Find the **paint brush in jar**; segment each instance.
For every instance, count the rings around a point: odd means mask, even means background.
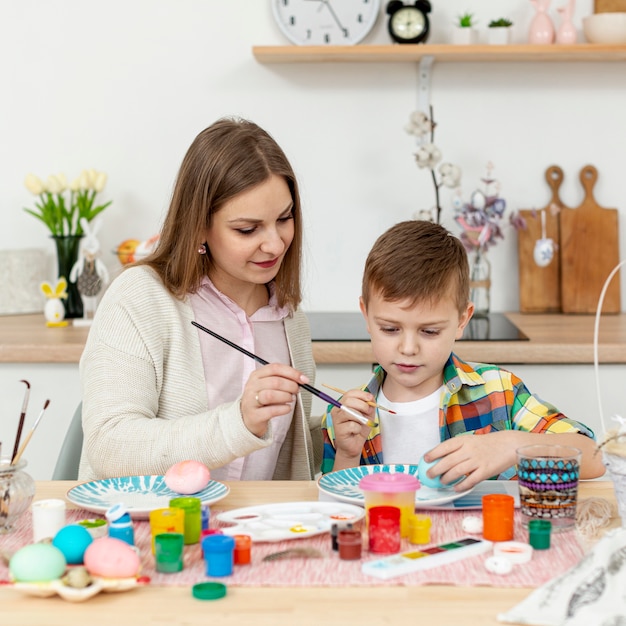
[[[45,412],[50,402],[49,399],[45,401],[43,408],[29,432],[27,436],[12,461],[11,465],[15,465],[20,459],[24,451],[31,439]]]
[[[21,380],[26,386],[26,388],[19,420],[18,424],[18,428],[11,458],[11,462],[12,464],[16,463],[15,458],[18,452],[28,405],[30,390],[30,383],[25,380]]]
[[[298,385],[324,401],[329,403],[347,413],[360,423],[373,428],[377,424],[351,408],[345,406],[330,396],[310,385],[305,383],[298,383]],[[264,359],[252,353],[247,350],[192,320],[191,324],[249,357],[262,365],[269,365],[270,363]]]

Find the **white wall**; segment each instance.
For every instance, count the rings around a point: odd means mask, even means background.
[[[126,237],[147,238],[158,230],[181,158],[196,134],[220,116],[234,113],[254,120],[272,132],[292,161],[301,181],[307,228],[306,306],[311,310],[356,310],[363,259],[377,236],[390,225],[432,205],[434,197],[429,175],[413,163],[414,141],[402,130],[417,101],[417,64],[363,64],[261,65],[252,57],[252,45],[288,44],[274,23],[269,0],[48,0],[4,2],[0,19],[0,171],[1,249],[41,246],[54,253],[45,227],[21,210],[34,199],[22,184],[26,173],[65,172],[70,179],[89,166],[109,173],[109,182],[102,199],[114,200],[105,213],[102,240],[106,261],[113,272],[119,267],[111,251]],[[494,163],[510,208],[544,207],[550,196],[542,174],[553,162],[564,167],[563,200],[573,206],[583,200],[577,172],[588,162],[599,168],[597,199],[601,204],[626,210],[620,149],[626,136],[626,71],[623,63],[503,63],[435,64],[431,95],[438,124],[436,140],[446,158],[464,169],[464,191],[470,194],[489,159]],[[529,0],[450,0],[435,3],[431,42],[445,42],[456,15],[473,9],[483,30],[491,18],[509,15],[516,24],[514,41],[524,42],[533,10]],[[515,310],[518,306],[516,235],[512,230],[491,254],[495,267],[492,309]],[[364,43],[387,43],[386,18],[382,13],[373,33]],[[591,11],[592,0],[578,0],[575,23]],[[447,224],[452,228],[449,193],[442,192]],[[626,223],[622,218],[621,240]]]

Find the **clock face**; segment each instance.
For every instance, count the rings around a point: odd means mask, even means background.
[[[390,26],[393,30],[394,34],[400,39],[411,40],[416,38],[424,31],[426,22],[424,14],[415,8],[411,7],[404,7],[395,12],[391,17]]]
[[[361,41],[372,29],[380,12],[380,0],[272,0],[273,15],[283,34],[293,43],[299,45],[352,45]]]

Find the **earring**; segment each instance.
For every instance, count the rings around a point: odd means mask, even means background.
[[[207,242],[204,242],[198,249],[198,253],[202,255],[207,254],[208,254],[208,246]]]

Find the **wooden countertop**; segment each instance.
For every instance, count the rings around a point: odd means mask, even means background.
[[[0,602],[3,614],[13,626],[38,626],[45,623],[54,626],[108,626],[112,623],[138,623],[154,626],[169,624],[196,626],[208,624],[293,626],[300,625],[350,626],[363,623],[364,607],[367,613],[367,621],[376,624],[394,624],[435,623],[441,626],[498,626],[496,615],[508,611],[532,592],[529,588],[432,585],[415,586],[311,587],[250,587],[229,585],[226,598],[213,602],[202,602],[191,597],[190,585],[161,587],[151,585],[124,593],[100,594],[83,603],[64,602],[58,598],[33,598],[7,586],[0,585]],[[270,481],[262,482],[243,481],[228,483],[232,491],[220,504],[220,508],[230,509],[267,503],[283,502],[318,501],[318,491],[313,481]],[[607,481],[581,481],[578,498],[603,497],[615,502],[612,482]],[[69,481],[38,482],[35,499],[63,498],[69,488],[77,484]],[[619,528],[620,519],[613,517],[609,528]]]
[[[495,363],[540,364],[593,364],[593,336],[595,315],[533,314],[506,313],[507,318],[529,337],[529,341],[466,341],[457,343],[455,350],[462,359]],[[0,316],[0,363],[78,363],[89,331],[88,327],[69,326],[64,328],[46,328],[43,315]],[[317,364],[348,364],[373,363],[374,359],[369,342],[336,342],[315,341],[312,347]],[[626,313],[615,315],[603,315],[600,325],[599,358],[601,363],[626,363]]]

